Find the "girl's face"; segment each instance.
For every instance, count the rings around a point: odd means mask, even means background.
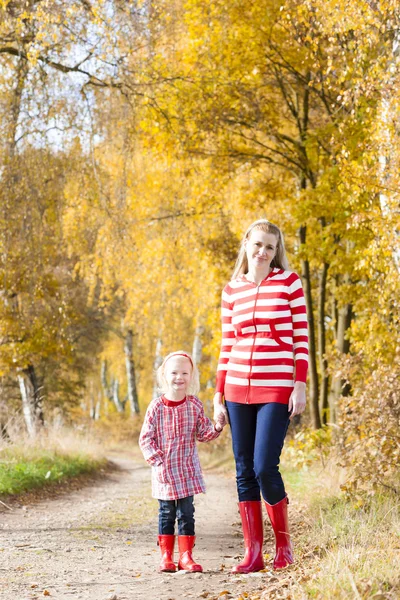
[[[171,395],[175,395],[177,393],[186,393],[191,380],[192,370],[191,364],[189,359],[183,356],[176,355],[168,359],[164,368],[164,377],[168,387],[168,391]]]
[[[277,236],[271,233],[267,233],[258,229],[253,229],[250,234],[249,238],[245,242],[245,246],[249,269],[250,270],[261,268],[265,270],[268,269],[276,253],[278,242]]]

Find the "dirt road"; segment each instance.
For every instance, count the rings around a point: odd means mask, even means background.
[[[29,506],[14,506],[12,512],[3,508],[0,513],[0,600],[32,600],[46,597],[58,600],[82,599],[87,600],[127,600],[136,599],[161,600],[185,600],[193,598],[239,598],[244,591],[257,598],[269,581],[277,580],[272,571],[244,576],[231,575],[230,570],[243,550],[236,501],[234,478],[211,474],[206,475],[208,494],[196,496],[196,528],[197,540],[194,557],[203,565],[204,574],[161,574],[157,572],[159,553],[156,543],[157,533],[157,502],[150,497],[150,470],[142,460],[126,456],[111,457],[120,467],[104,478],[80,490]],[[273,552],[272,537],[267,537],[266,548]]]

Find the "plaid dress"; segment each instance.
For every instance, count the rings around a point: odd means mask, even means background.
[[[220,435],[209,418],[205,416],[203,406],[200,400],[194,396],[187,396],[183,401],[177,402],[167,401],[164,396],[160,396],[152,401],[148,407],[139,440],[139,444],[145,459],[152,467],[152,497],[162,500],[174,500],[205,492],[205,484],[200,465],[196,444],[196,440],[202,442],[211,441]]]

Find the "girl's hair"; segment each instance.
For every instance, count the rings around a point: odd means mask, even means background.
[[[199,374],[198,370],[190,354],[183,351],[178,351],[170,353],[166,356],[161,365],[157,370],[156,373],[157,386],[162,393],[168,392],[168,386],[164,376],[165,368],[166,363],[169,359],[175,356],[181,356],[185,357],[189,360],[192,369],[191,376],[187,391],[188,395],[196,395],[200,389]]]
[[[243,274],[248,273],[248,262],[246,252],[245,243],[249,238],[253,230],[260,230],[266,233],[272,234],[277,237],[277,244],[276,253],[271,263],[271,268],[278,268],[288,270],[289,268],[288,260],[286,254],[282,232],[278,227],[270,222],[266,219],[259,219],[251,224],[243,237],[235,266],[232,277],[234,279]]]

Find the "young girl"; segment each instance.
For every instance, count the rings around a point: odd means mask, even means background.
[[[152,467],[152,495],[159,500],[159,530],[158,543],[162,555],[160,571],[175,572],[176,568],[173,559],[173,553],[175,538],[175,520],[178,520],[178,540],[179,554],[178,569],[194,572],[202,572],[202,567],[193,561],[192,552],[195,540],[193,495],[205,492],[205,486],[196,446],[196,440],[205,442],[213,440],[219,436],[225,421],[221,418],[214,426],[209,418],[205,416],[202,403],[195,395],[199,389],[199,378],[198,371],[189,354],[179,351],[168,355],[157,371],[157,382],[163,394],[151,402],[147,410],[139,440],[139,444],[145,459]]]

